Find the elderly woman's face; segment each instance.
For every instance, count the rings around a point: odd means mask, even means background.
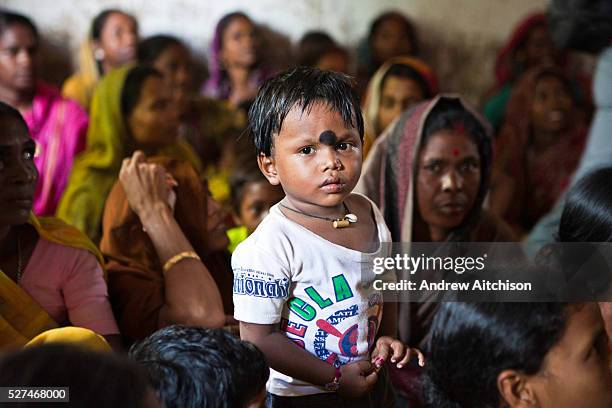
[[[424,222],[430,226],[449,231],[459,226],[470,212],[476,200],[481,181],[481,159],[476,145],[466,133],[453,130],[443,130],[432,134],[419,153],[418,160],[416,191],[418,210]]]
[[[29,214],[32,208],[38,173],[34,163],[35,143],[31,138],[25,125],[10,117],[0,118],[0,225],[6,226],[23,224],[27,222]]]
[[[144,80],[140,93],[138,102],[134,108],[128,119],[128,124],[132,135],[135,141],[140,145],[146,147],[158,147],[170,144],[176,141],[179,123],[178,118],[178,111],[171,98],[171,92],[167,84],[160,78],[156,76],[151,76]]]
[[[560,340],[548,352],[538,373],[528,378],[527,383],[532,390],[532,396],[536,403],[531,405],[509,404],[513,406],[531,406],[545,408],[601,408],[612,407],[612,373],[610,365],[610,352],[608,340],[599,308],[596,303],[586,303],[571,311],[566,328]]]

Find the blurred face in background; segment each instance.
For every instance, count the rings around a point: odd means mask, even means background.
[[[537,26],[531,30],[523,47],[518,53],[518,57],[522,59],[527,69],[528,68],[543,64],[550,64],[554,63],[557,53],[553,42],[549,32],[547,26]]]
[[[172,44],[163,51],[153,63],[153,67],[157,69],[164,76],[164,81],[170,90],[172,99],[181,114],[187,111],[189,104],[189,96],[193,91],[192,60],[190,52],[183,46],[179,44]]]
[[[142,86],[138,102],[127,119],[131,134],[135,141],[144,149],[148,147],[154,148],[164,146],[175,142],[178,132],[179,121],[178,118],[178,111],[172,101],[171,91],[162,78],[152,75],[145,79]]]
[[[0,35],[0,87],[16,92],[26,92],[31,91],[35,88],[37,75],[36,68],[38,53],[38,40],[30,28],[21,24],[12,24],[5,29]]]
[[[221,60],[226,68],[236,67],[241,68],[249,68],[255,64],[257,60],[257,50],[258,42],[254,25],[251,21],[243,17],[235,17],[226,27],[221,36]]]
[[[377,122],[377,132],[381,133],[404,111],[410,107],[425,99],[425,93],[419,84],[410,78],[391,75],[386,78],[382,85],[380,101]]]
[[[106,70],[119,67],[135,59],[138,40],[138,27],[136,22],[133,17],[123,13],[114,12],[108,16],[100,33],[100,38],[95,45],[98,49],[103,51],[101,57]]]
[[[547,75],[540,78],[536,83],[534,99],[532,103],[532,127],[535,134],[553,134],[558,133],[566,129],[570,124],[570,116],[573,106],[573,102],[566,85],[560,78],[551,75]]]
[[[371,41],[372,53],[374,58],[378,63],[382,63],[393,57],[404,55],[411,55],[415,49],[412,43],[403,21],[397,17],[390,16],[384,20],[373,34]]]

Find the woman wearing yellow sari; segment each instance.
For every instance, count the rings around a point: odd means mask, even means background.
[[[136,150],[143,150],[147,156],[164,156],[190,162],[201,174],[201,163],[190,145],[177,139],[179,122],[177,109],[171,102],[171,94],[160,73],[151,67],[128,66],[112,71],[105,76],[97,87],[92,101],[90,126],[88,130],[86,151],[76,158],[68,185],[58,207],[57,216],[86,233],[94,242],[98,242],[101,235],[101,222],[105,201],[118,176],[122,161]]]
[[[35,146],[24,120],[17,111],[4,103],[0,103],[0,127],[4,130],[0,135],[0,348],[20,347],[44,331],[64,326],[77,326],[86,328],[105,336],[110,343],[119,344],[118,330],[108,299],[107,289],[101,264],[102,258],[95,246],[80,232],[57,219],[45,218],[37,219],[31,212],[38,173],[33,161]]]

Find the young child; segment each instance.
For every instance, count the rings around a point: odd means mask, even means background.
[[[383,304],[381,294],[362,278],[361,268],[391,236],[377,207],[362,195],[350,194],[360,175],[362,160],[363,123],[358,100],[347,77],[333,72],[301,67],[281,74],[265,83],[248,114],[260,169],[271,184],[282,186],[287,197],[273,207],[254,233],[238,246],[233,255],[235,317],[240,323],[241,337],[256,344],[265,354],[272,369],[268,385],[270,407],[295,406],[395,406],[394,394],[385,370],[378,371],[387,359],[399,368],[405,366],[414,354],[418,354],[420,364],[425,364],[422,354],[394,339],[396,331],[396,310],[392,304]]]
[[[232,208],[234,220],[238,226],[227,231],[230,242],[228,249],[231,252],[254,231],[268,213],[271,207],[283,198],[284,194],[280,186],[270,184],[259,170],[255,164],[251,166],[242,167],[236,170],[230,178],[230,200]]]

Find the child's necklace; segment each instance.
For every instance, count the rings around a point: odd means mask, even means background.
[[[347,205],[344,202],[343,205],[347,213],[343,218],[336,219],[309,214],[289,207],[285,205],[282,202],[278,204],[284,208],[293,212],[309,217],[328,221],[332,223],[333,228],[344,228],[348,227],[352,223],[356,223],[358,219],[356,215],[349,212]]]

